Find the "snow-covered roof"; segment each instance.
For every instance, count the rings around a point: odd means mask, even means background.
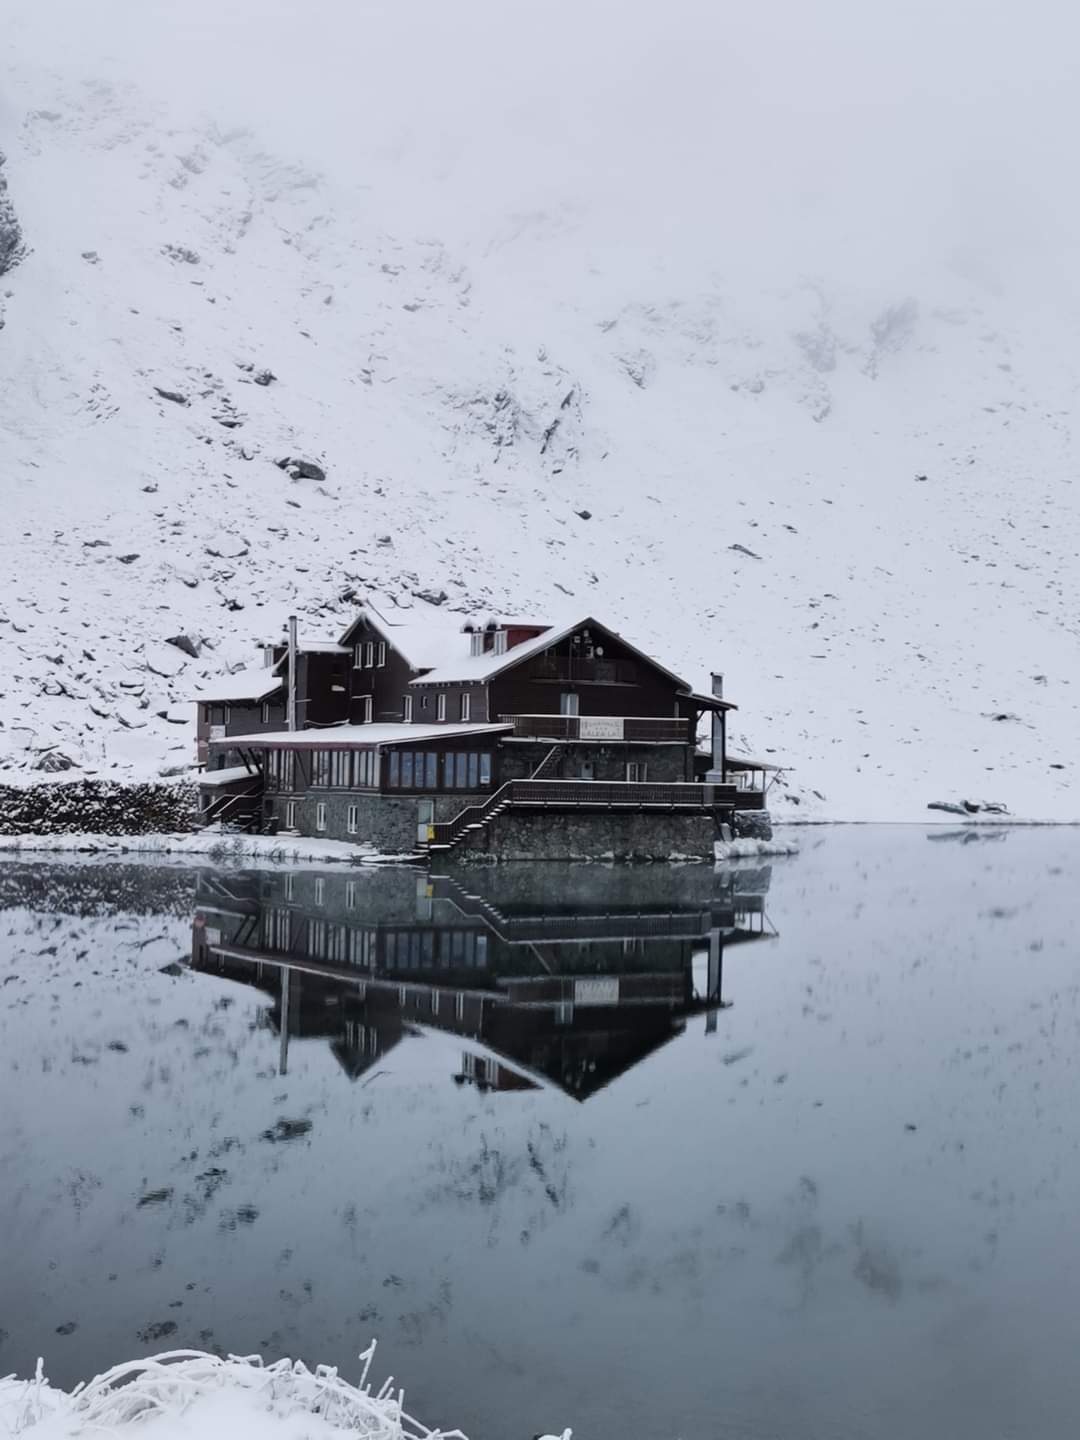
[[[281,678],[269,667],[257,666],[244,669],[210,680],[207,689],[192,697],[200,702],[258,701],[266,698],[280,689],[282,685]]]
[[[416,670],[430,669],[450,662],[456,653],[468,646],[462,634],[463,618],[459,614],[443,613],[434,610],[417,618],[412,610],[398,612],[407,618],[388,617],[368,601],[362,605],[360,615],[352,621],[342,637],[343,642],[348,638],[359,621],[366,618],[374,629]]]
[[[218,787],[245,780],[259,780],[258,774],[244,766],[239,766],[215,770],[208,770],[201,773],[198,777],[197,782],[200,787]]]
[[[609,628],[591,617],[586,616],[560,628],[546,631],[535,637],[500,653],[491,651],[478,655],[463,655],[432,670],[410,683],[414,685],[453,684],[485,681],[533,656],[542,653],[580,629],[590,627],[616,639],[635,655],[666,674],[685,690],[688,684]]]
[[[415,724],[398,722],[331,726],[325,728],[276,732],[237,736],[210,742],[211,746],[258,748],[298,747],[317,748],[370,747],[404,743],[423,744],[436,740],[488,736],[513,730],[512,724]]]

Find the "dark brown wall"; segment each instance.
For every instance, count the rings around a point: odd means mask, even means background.
[[[604,651],[604,657],[590,661],[574,654],[569,636],[545,653],[535,656],[494,678],[489,684],[489,704],[492,721],[508,714],[547,714],[560,712],[560,695],[566,690],[578,694],[580,715],[675,716],[678,687],[673,680],[597,627],[590,627]]]
[[[400,723],[403,718],[403,700],[414,673],[406,661],[388,642],[386,648],[386,665],[356,668],[353,657],[345,657],[348,670],[348,700],[347,718],[352,723],[361,723],[363,719],[363,696],[373,695],[372,718],[375,723]],[[376,659],[382,637],[366,618],[361,617],[350,633],[349,642],[353,646],[371,641],[375,646]],[[416,720],[424,718],[416,712]]]

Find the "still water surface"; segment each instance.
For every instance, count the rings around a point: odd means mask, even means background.
[[[807,833],[800,857],[729,869],[506,866],[428,887],[414,872],[277,872],[29,862],[0,865],[0,1372],[30,1372],[38,1355],[65,1386],[129,1355],[183,1344],[350,1364],[372,1334],[416,1413],[482,1440],[510,1440],[571,1423],[579,1440],[818,1440],[1066,1436],[1080,1422],[1080,1022],[1076,831],[1027,830],[982,837],[877,826]]]

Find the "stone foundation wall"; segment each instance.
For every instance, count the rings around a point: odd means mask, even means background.
[[[416,847],[420,796],[403,797],[327,790],[310,790],[292,797],[276,794],[268,797],[264,814],[277,818],[279,830],[285,828],[287,803],[291,797],[296,802],[296,828],[304,836],[313,837],[320,836],[356,844],[370,844],[384,853],[411,853]],[[481,803],[488,798],[488,792],[477,794],[462,791],[433,796],[435,821],[451,820],[468,806]],[[326,804],[326,830],[316,829],[316,807],[320,802]],[[358,809],[358,827],[355,833],[348,831],[348,810],[354,804]]]
[[[716,829],[711,815],[621,814],[608,812],[568,813],[507,811],[489,823],[485,830],[457,844],[446,859],[451,864],[522,860],[611,859],[640,861],[665,860],[678,856],[712,861]]]
[[[765,810],[743,810],[735,812],[733,820],[733,832],[736,838],[745,838],[767,841],[773,839],[773,832],[770,814]]]
[[[194,785],[154,783],[127,785],[115,782],[85,780],[71,783],[52,783],[23,788],[0,786],[0,835],[27,833],[42,835],[84,833],[108,835],[187,832],[197,828],[198,792]]]

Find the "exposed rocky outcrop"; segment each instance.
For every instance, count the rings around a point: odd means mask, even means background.
[[[127,785],[108,781],[87,780],[71,783],[54,783],[21,788],[0,785],[0,835],[100,834],[111,835],[188,832],[194,829],[197,810],[197,792],[191,784],[150,784]]]
[[[0,151],[0,277],[13,269],[26,252],[22,232],[7,190],[7,183],[3,171],[5,156]]]

